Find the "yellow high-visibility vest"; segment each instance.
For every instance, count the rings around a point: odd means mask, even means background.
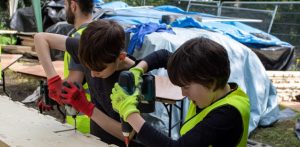
[[[242,117],[243,125],[243,133],[240,141],[238,145],[236,146],[241,147],[246,147],[247,143],[248,133],[249,122],[250,112],[250,105],[248,96],[238,87],[239,88],[232,92],[224,98],[217,101],[211,105],[205,108],[198,114],[196,114],[196,107],[197,107],[192,101],[190,104],[185,121],[185,122],[180,131],[181,136],[188,132],[192,129],[207,116],[207,114],[217,108],[224,105],[230,105],[236,108],[240,113]]]
[[[83,133],[90,133],[90,118],[88,116],[81,114],[76,116],[76,124],[77,130],[78,130]],[[67,78],[69,74],[69,65],[71,58],[70,54],[67,52],[65,52],[64,55],[64,78]],[[77,35],[81,35],[84,30],[85,30],[86,26],[79,28],[75,33],[74,32],[71,36],[71,37],[75,37]],[[75,126],[75,122],[72,116],[67,115],[66,117],[66,121],[67,123],[73,125],[71,126]],[[86,90],[84,91],[88,91],[88,86],[86,82],[83,86],[83,88]],[[91,101],[91,97],[89,93],[86,93],[86,98],[87,96],[88,101]]]

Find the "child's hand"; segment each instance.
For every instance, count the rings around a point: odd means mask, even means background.
[[[135,82],[135,86],[138,86],[141,81],[141,77],[144,73],[143,69],[138,67],[134,67],[128,70],[133,73]]]
[[[112,88],[112,93],[110,96],[110,97],[112,101],[112,106],[115,111],[118,112],[123,119],[125,121],[126,121],[128,116],[132,113],[137,112],[139,113],[139,111],[137,108],[138,101],[137,100],[139,93],[138,87],[132,95],[128,95],[118,83],[117,82],[114,86],[113,90]]]

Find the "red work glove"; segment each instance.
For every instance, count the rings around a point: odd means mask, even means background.
[[[57,75],[49,79],[48,80],[48,85],[49,97],[55,101],[60,105],[62,105],[62,104],[61,100],[59,96],[60,96],[62,85],[62,80],[59,75]]]
[[[87,99],[85,95],[85,92],[83,88],[77,84],[76,85],[73,83],[65,81],[65,82],[63,85],[61,95],[61,99],[64,104],[69,104],[73,107],[78,111],[83,113],[88,116],[91,117],[93,110],[95,106],[90,102]]]
[[[43,100],[44,99],[40,99],[37,103],[37,105],[40,111],[47,111],[54,110],[52,106],[50,105],[45,104]]]

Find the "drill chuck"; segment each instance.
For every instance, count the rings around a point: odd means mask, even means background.
[[[71,105],[67,104],[64,106],[67,114],[72,116],[76,116],[78,113],[78,111],[74,109]],[[71,87],[65,80],[63,83],[64,86],[71,88]],[[80,85],[76,82],[74,82],[74,85],[79,89],[80,89]],[[64,91],[62,91],[62,93],[67,93]]]

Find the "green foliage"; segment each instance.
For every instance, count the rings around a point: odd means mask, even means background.
[[[0,35],[0,44],[7,45],[11,45],[16,44],[17,40],[15,36],[4,35]]]
[[[296,58],[294,63],[295,64],[291,65],[290,70],[293,71],[299,71],[300,69],[300,58]]]

